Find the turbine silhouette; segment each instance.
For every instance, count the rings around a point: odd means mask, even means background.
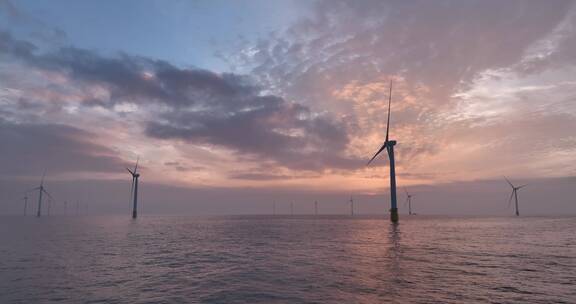
[[[520,186],[515,186],[505,177],[504,176],[505,179],[512,189],[512,191],[508,201],[508,203],[509,207],[513,197],[515,198],[515,215],[519,217],[518,199],[517,191],[522,188],[526,186],[527,186],[527,184]]]
[[[407,199],[406,197],[406,202],[404,202],[408,205],[409,211],[409,215],[410,215],[414,214],[412,213],[411,204],[411,200],[413,195],[410,194],[406,188],[404,188],[404,189],[406,193]]]
[[[135,219],[137,218],[137,210],[138,188],[138,179],[141,175],[137,172],[138,166],[139,158],[137,158],[137,161],[133,170],[126,168],[129,173],[130,173],[132,177],[131,192],[130,197],[131,201],[133,198],[133,203],[132,218]]]
[[[352,196],[351,196],[349,201],[350,203],[350,215],[353,216],[354,216],[354,201]]]
[[[315,201],[314,204],[314,215],[317,216],[318,214],[318,201]]]
[[[44,170],[44,172],[42,176],[40,186],[36,188],[32,189],[33,190],[38,190],[39,194],[38,201],[37,212],[36,216],[39,217],[41,216],[43,194],[45,194],[50,198],[48,199],[52,199],[52,196],[45,190],[44,185],[44,179],[46,174],[46,170]],[[50,207],[50,200],[49,202],[49,209]]]
[[[390,165],[390,190],[391,200],[390,217],[391,221],[395,223],[399,221],[398,210],[397,205],[396,184],[395,171],[394,148],[397,142],[389,139],[390,119],[391,106],[392,88],[392,79],[390,82],[389,100],[388,107],[387,124],[385,142],[381,147],[370,160],[367,164],[368,165],[386,148],[389,157]]]

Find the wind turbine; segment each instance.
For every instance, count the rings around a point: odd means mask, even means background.
[[[354,216],[354,201],[352,196],[351,196],[349,201],[350,203],[350,215],[353,216]]]
[[[317,216],[318,214],[318,201],[315,201],[314,204],[314,215]]]
[[[294,203],[292,201],[290,205],[291,211],[291,216],[295,215],[294,214],[294,207],[293,209],[294,205],[293,207]]]
[[[412,215],[411,207],[411,203],[412,195],[408,192],[406,188],[404,188],[405,191],[407,196],[406,201],[406,202],[408,205],[409,211],[409,215]]]
[[[137,171],[138,166],[139,158],[137,158],[137,161],[133,170],[126,168],[129,173],[131,174],[132,178],[131,193],[130,198],[132,199],[133,197],[133,205],[132,218],[135,219],[137,218],[137,207],[138,187],[138,179],[140,175]]]
[[[44,172],[42,176],[41,183],[39,187],[32,189],[34,190],[38,190],[39,192],[38,204],[37,211],[37,215],[35,216],[40,217],[41,215],[42,202],[42,198],[43,194],[45,194],[50,198],[48,199],[52,199],[52,197],[45,189],[43,184],[46,172],[46,170],[44,170]]]
[[[392,85],[392,79],[390,82],[389,100],[388,109],[388,114],[386,132],[385,142],[372,158],[367,164],[368,165],[386,148],[389,157],[390,165],[390,190],[391,200],[390,217],[391,221],[395,223],[399,221],[397,204],[396,187],[395,167],[394,152],[394,146],[398,143],[394,140],[389,140],[390,115],[391,109]]]
[[[513,196],[515,199],[515,212],[516,216],[519,216],[518,202],[518,198],[517,191],[522,188],[528,185],[526,184],[525,184],[521,186],[515,186],[505,177],[504,177],[512,189],[512,192],[509,199],[508,204],[509,204],[509,206]]]
[[[272,215],[275,216],[276,214],[276,201],[273,201],[273,210],[271,211],[273,211]]]

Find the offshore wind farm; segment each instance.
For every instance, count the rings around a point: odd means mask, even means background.
[[[576,195],[576,97],[576,4],[572,1],[387,1],[365,0],[259,1],[56,1],[0,0],[0,303],[575,303],[576,271]]]

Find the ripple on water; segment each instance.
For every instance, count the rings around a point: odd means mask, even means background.
[[[7,217],[0,222],[0,303],[337,303],[576,303],[576,240],[572,234],[576,229],[576,220],[569,218],[522,218],[511,221],[507,218],[437,218],[417,216],[392,227],[384,218],[310,217],[243,217],[202,219],[182,217],[144,217],[132,222],[120,217],[43,218],[39,220]],[[523,231],[518,236],[510,231]]]

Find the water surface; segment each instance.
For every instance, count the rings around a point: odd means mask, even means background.
[[[23,217],[0,217],[0,303],[576,303],[576,218],[558,218],[536,217],[463,218],[404,216],[398,226],[392,225],[384,218],[247,216],[204,218],[165,216],[144,216],[135,221],[122,217]]]

